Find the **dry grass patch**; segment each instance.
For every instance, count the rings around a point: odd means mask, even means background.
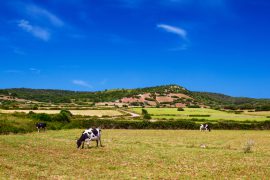
[[[100,117],[105,116],[119,116],[123,115],[122,113],[116,110],[70,110],[70,112],[74,115],[91,116],[96,116]],[[10,113],[19,112],[30,113],[28,112],[33,111],[35,113],[41,113],[52,114],[56,114],[60,113],[60,110],[0,110],[0,113]]]
[[[197,131],[181,130],[103,130],[103,144],[106,146],[102,148],[96,148],[93,142],[91,149],[77,150],[75,144],[75,140],[83,130],[62,130],[60,131],[49,131],[46,133],[34,133],[22,135],[4,135],[0,136],[0,177],[5,178],[12,178],[31,179],[35,178],[54,179],[86,178],[97,179],[129,179],[133,178],[144,179],[165,179],[194,178],[212,178],[217,179],[234,178],[253,178],[264,179],[270,176],[270,157],[269,131],[214,131],[210,133],[206,133]],[[242,149],[248,139],[254,140],[257,144],[253,148],[251,153],[244,153]],[[201,144],[207,146],[202,149]]]

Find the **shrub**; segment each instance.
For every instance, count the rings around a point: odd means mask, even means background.
[[[155,101],[155,99],[151,98],[145,98],[145,100],[150,101]]]
[[[38,110],[38,105],[36,103],[32,108],[32,110]]]
[[[148,111],[146,109],[142,109],[142,115],[148,114]]]
[[[257,107],[256,106],[255,111],[270,111],[270,105],[265,105]]]
[[[72,113],[70,111],[66,110],[61,110],[60,113],[53,116],[53,121],[64,122],[70,122],[72,117]]]
[[[189,105],[186,107],[191,108],[200,108],[200,106],[198,105]]]
[[[28,117],[41,121],[44,121],[49,122],[53,120],[52,117],[52,115],[47,114],[43,113],[37,114],[31,111],[28,113]]]
[[[202,115],[199,114],[195,115],[189,115],[189,117],[210,117],[210,115]]]
[[[60,111],[60,114],[65,114],[71,117],[73,116],[71,112],[69,110],[63,109]]]
[[[234,105],[228,105],[223,107],[225,108],[223,109],[233,110],[237,110],[237,107]]]
[[[252,140],[248,140],[245,145],[243,149],[244,153],[251,153],[252,152],[252,148],[254,145],[254,141]]]
[[[239,110],[238,110],[233,113],[238,114],[240,114],[244,112],[245,111]]]
[[[179,111],[184,111],[184,108],[180,107],[176,110]]]
[[[151,120],[151,115],[149,114],[145,114],[143,117],[143,119],[149,120],[150,118]]]
[[[148,120],[151,119],[151,116],[146,109],[142,109],[143,120],[144,119]]]

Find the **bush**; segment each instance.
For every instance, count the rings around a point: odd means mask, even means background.
[[[200,106],[198,105],[189,105],[186,107],[191,108],[200,108]]]
[[[64,128],[70,129],[71,128],[88,128],[92,126],[101,127],[101,128],[110,129],[198,129],[199,126],[196,123],[188,121],[182,121],[184,120],[178,121],[157,121],[153,122],[145,121],[128,121],[110,120],[106,120],[91,119],[87,120],[80,120],[72,121],[72,122],[65,125]]]
[[[270,105],[265,105],[257,107],[256,106],[255,111],[270,111]]]
[[[151,119],[151,115],[149,114],[145,114],[143,117],[143,119],[150,120]]]
[[[146,109],[142,109],[143,120],[144,119],[148,120],[151,119],[151,116]]]
[[[142,102],[132,102],[128,105],[133,106],[143,106],[145,104]]]
[[[248,140],[245,145],[243,149],[244,153],[251,153],[252,152],[252,148],[254,145],[254,141],[252,140]]]
[[[146,109],[142,109],[142,115],[148,114],[148,111]]]
[[[66,114],[68,116],[72,117],[73,116],[71,112],[69,110],[63,109],[60,111],[60,114]]]
[[[199,114],[195,115],[189,115],[189,117],[210,117],[210,115],[202,115]]]
[[[176,110],[179,111],[184,111],[184,108],[180,107]]]
[[[37,114],[31,111],[28,113],[28,117],[38,120],[43,121],[49,122],[54,120],[53,119],[52,116],[54,115],[51,115],[43,113]]]
[[[224,106],[224,109],[231,110],[237,110],[237,107],[234,105],[227,105],[229,106]]]
[[[53,121],[64,122],[70,122],[72,117],[72,113],[70,111],[66,110],[61,110],[59,114],[54,115],[53,120]]]
[[[29,117],[40,121],[51,122],[55,121],[60,122],[70,122],[72,117],[72,113],[70,111],[66,110],[61,110],[59,114],[49,114],[41,113],[37,114],[32,111],[29,112],[27,116]]]
[[[151,98],[145,98],[145,100],[150,101],[157,101],[155,99]]]
[[[32,108],[32,110],[38,110],[39,107],[36,103]]]
[[[233,113],[238,114],[240,114],[244,112],[245,111],[239,110],[238,110]]]

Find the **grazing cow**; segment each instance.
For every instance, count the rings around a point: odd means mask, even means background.
[[[42,129],[43,129],[45,133],[46,127],[46,123],[40,122],[38,123],[36,123],[36,127],[39,133],[41,128]]]
[[[209,131],[210,133],[211,129],[210,126],[207,124],[201,124],[200,129],[200,131]]]
[[[96,141],[97,147],[98,147],[99,142],[101,147],[102,147],[101,138],[101,129],[99,128],[90,128],[88,129],[87,129],[83,132],[81,136],[77,141],[77,148],[80,148],[81,144],[82,146],[82,150],[84,147],[84,142],[86,142],[88,146],[88,148],[91,141]]]

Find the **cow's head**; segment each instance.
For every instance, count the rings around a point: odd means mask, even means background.
[[[77,148],[79,148],[81,146],[82,142],[80,139],[78,140],[77,141]]]

